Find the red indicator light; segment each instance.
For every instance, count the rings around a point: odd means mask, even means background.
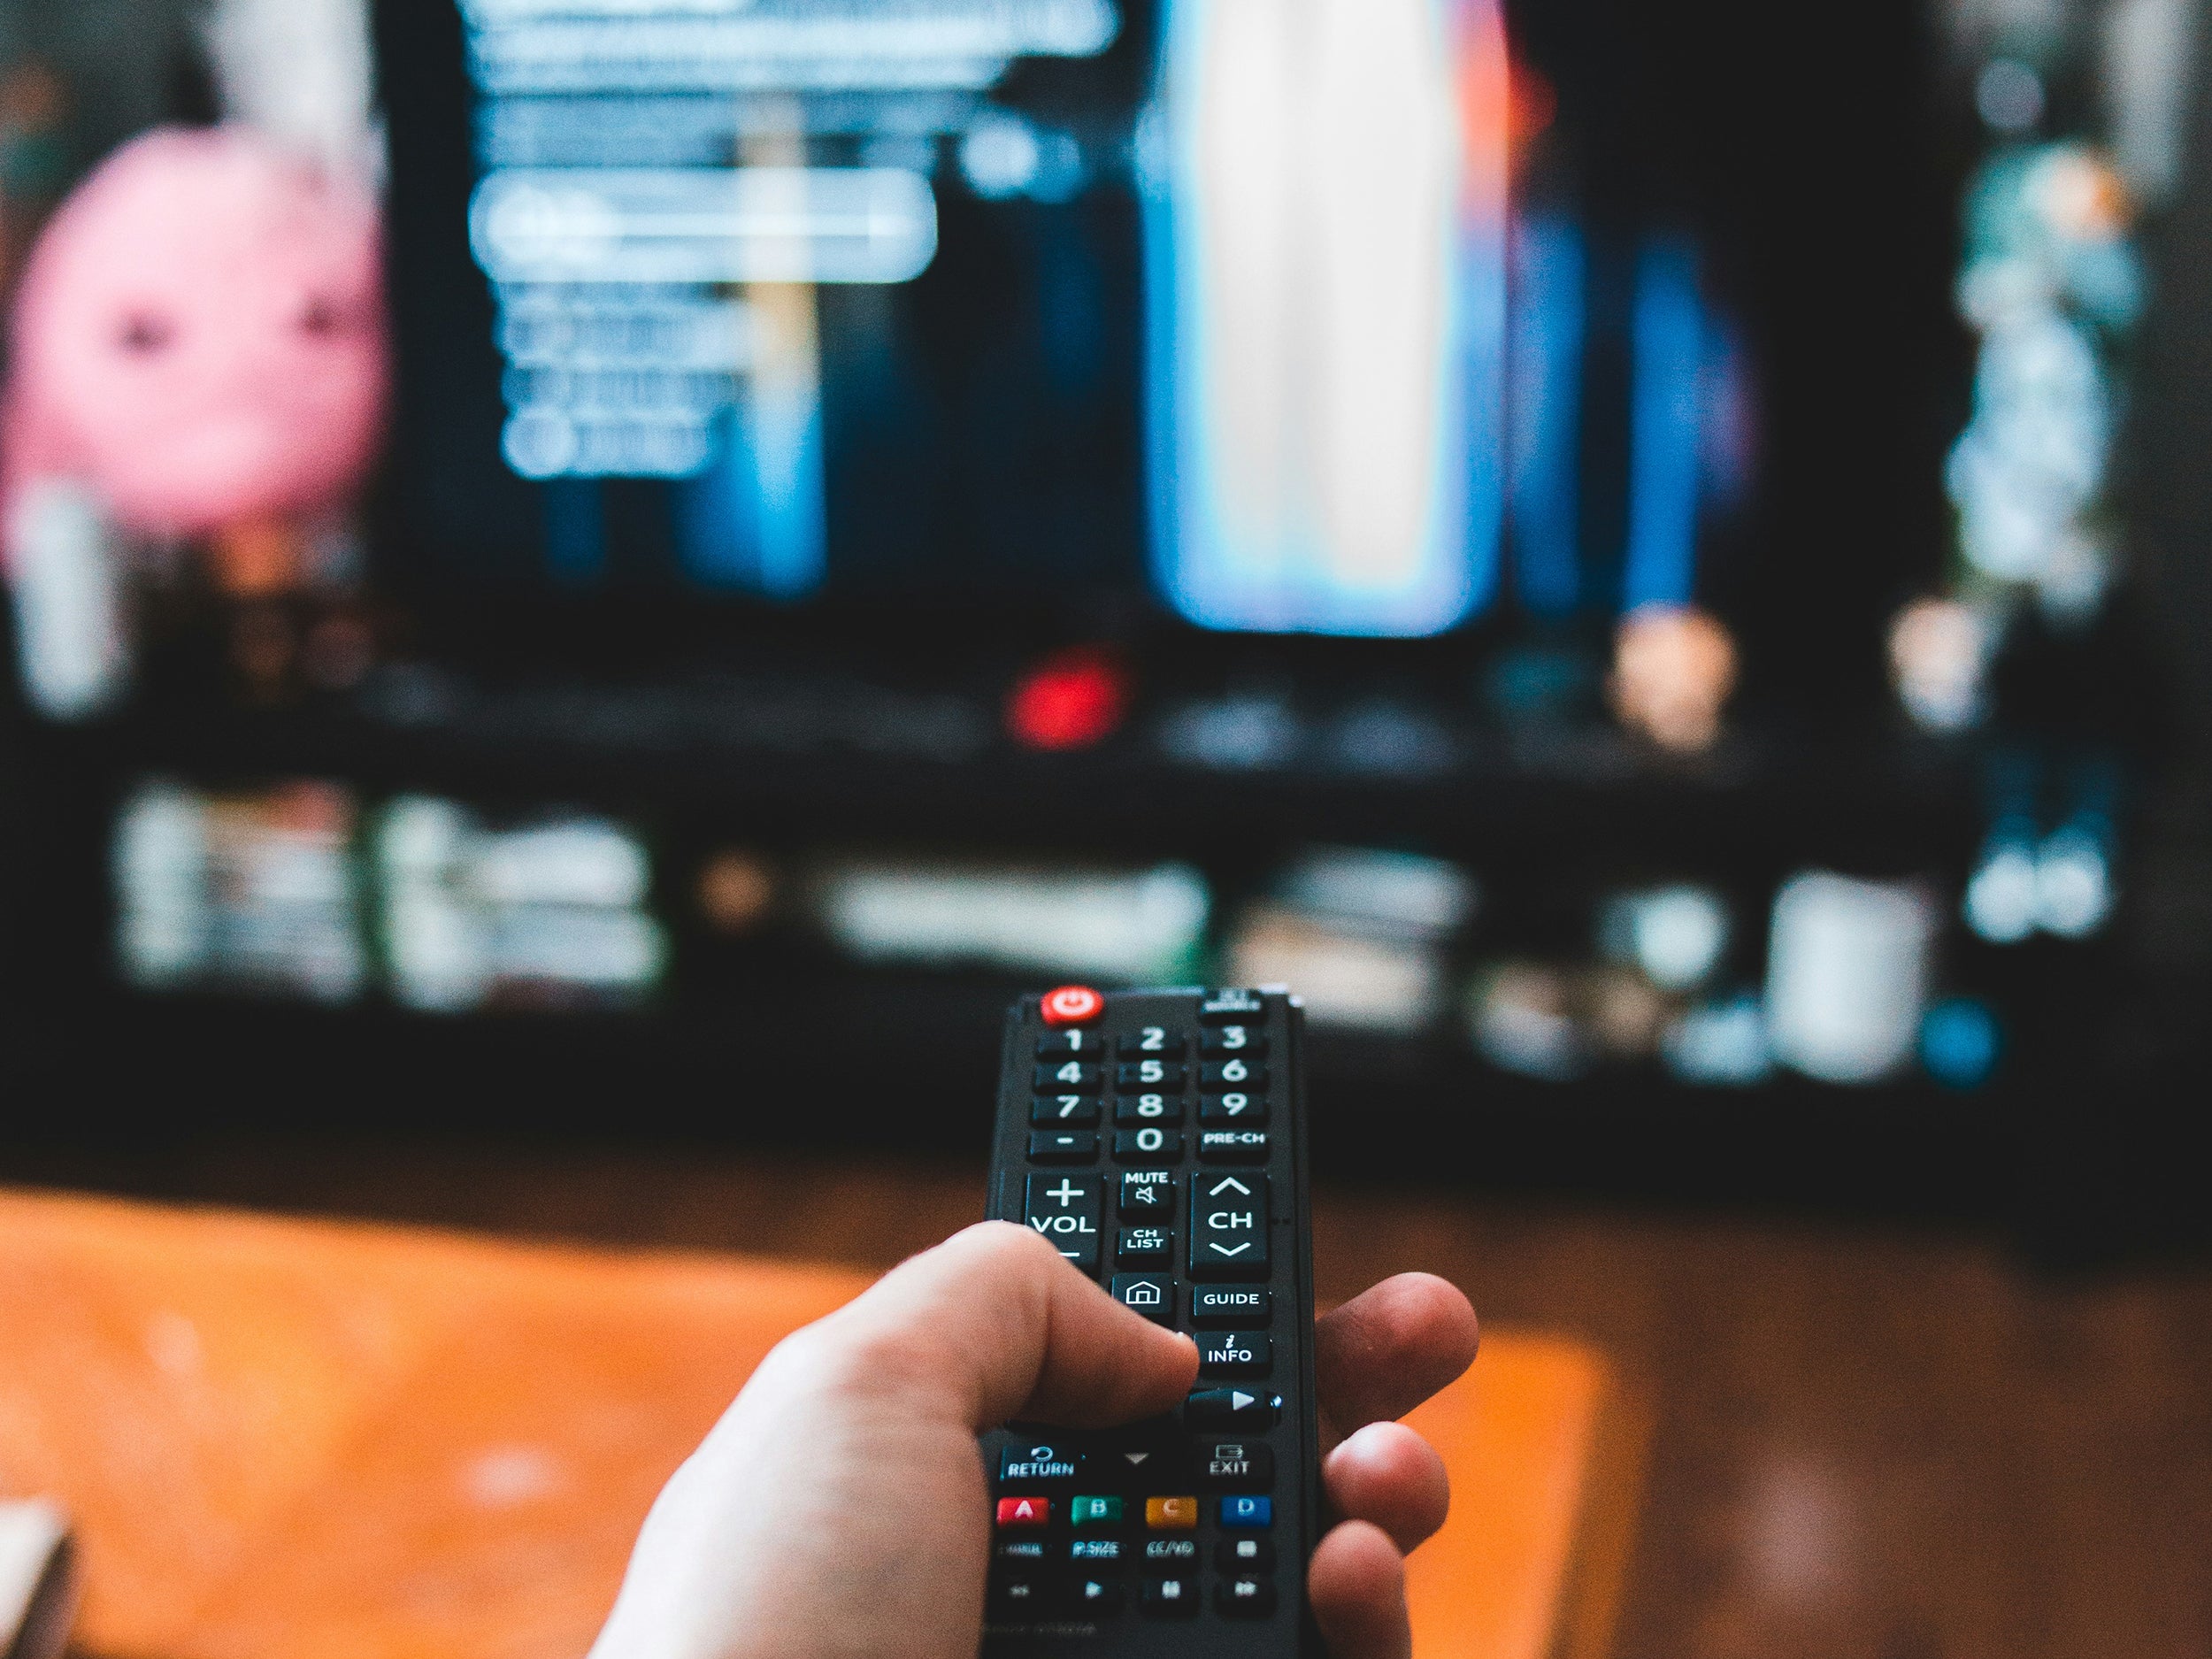
[[[1054,654],[1019,680],[1010,695],[1005,711],[1008,731],[1023,746],[1048,752],[1087,748],[1110,735],[1123,722],[1130,698],[1129,675],[1110,654],[1094,648],[1080,648]]]
[[[1041,1000],[1041,1013],[1046,1024],[1056,1026],[1080,1025],[1096,1018],[1102,1010],[1103,998],[1100,993],[1087,987],[1068,986],[1048,992]]]

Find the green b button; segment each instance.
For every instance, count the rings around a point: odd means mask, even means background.
[[[1118,1496],[1076,1496],[1071,1502],[1071,1522],[1075,1528],[1119,1526],[1123,1514],[1123,1499]]]

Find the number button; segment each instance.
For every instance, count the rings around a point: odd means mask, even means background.
[[[1154,1125],[1164,1126],[1180,1125],[1184,1116],[1184,1103],[1181,1096],[1159,1094],[1118,1096],[1113,1121],[1119,1126]]]
[[[1095,1125],[1100,1120],[1102,1103],[1098,1097],[1075,1094],[1037,1095],[1033,1100],[1032,1124],[1038,1126],[1057,1125],[1076,1126]]]
[[[1148,1025],[1120,1037],[1118,1046],[1118,1052],[1125,1058],[1149,1056],[1164,1059],[1179,1059],[1186,1050],[1187,1039],[1182,1033],[1157,1025]]]
[[[1114,1135],[1113,1156],[1118,1163],[1179,1162],[1184,1155],[1184,1136],[1179,1130],[1147,1126],[1137,1129],[1118,1131]]]
[[[1207,1125],[1256,1125],[1264,1124],[1268,1118],[1268,1102],[1262,1097],[1247,1092],[1233,1091],[1202,1096],[1199,1116],[1200,1123]]]
[[[1201,1086],[1208,1092],[1239,1089],[1263,1090],[1267,1085],[1268,1071],[1265,1065],[1240,1057],[1231,1057],[1225,1060],[1203,1064],[1201,1068]]]
[[[1104,1047],[1104,1039],[1094,1031],[1072,1027],[1046,1032],[1036,1040],[1035,1051],[1041,1060],[1068,1056],[1087,1056],[1100,1054]]]
[[[1248,1058],[1258,1058],[1266,1055],[1267,1041],[1264,1032],[1255,1026],[1241,1025],[1228,1025],[1204,1030],[1201,1034],[1201,1052],[1202,1056],[1216,1058],[1239,1055]]]
[[[1150,1058],[1125,1061],[1118,1065],[1116,1072],[1117,1087],[1124,1090],[1148,1089],[1179,1090],[1185,1086],[1187,1069],[1182,1064]]]
[[[1038,1064],[1033,1070],[1033,1090],[1040,1094],[1064,1092],[1088,1094],[1100,1092],[1103,1072],[1100,1065],[1074,1059],[1068,1059],[1052,1064]]]
[[[1056,1172],[1036,1172],[1026,1176],[1025,1211],[1025,1223],[1049,1240],[1059,1253],[1086,1272],[1094,1274],[1098,1269],[1102,1209],[1102,1178],[1094,1174]]]

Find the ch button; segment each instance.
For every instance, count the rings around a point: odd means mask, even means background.
[[[1269,1178],[1255,1172],[1210,1171],[1192,1177],[1189,1232],[1191,1276],[1201,1279],[1264,1279],[1269,1274]]]
[[[1087,1273],[1095,1274],[1099,1267],[1102,1201],[1102,1178],[1098,1175],[1034,1171],[1026,1176],[1025,1213],[1025,1224],[1046,1238],[1061,1255]]]

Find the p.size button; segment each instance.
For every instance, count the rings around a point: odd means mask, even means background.
[[[1192,1177],[1190,1218],[1190,1272],[1194,1279],[1263,1280],[1269,1273],[1269,1181],[1265,1176],[1251,1172],[1204,1171]]]
[[[1101,1176],[1056,1171],[1030,1173],[1025,1179],[1025,1224],[1047,1238],[1061,1255],[1088,1274],[1098,1271],[1103,1202]]]

